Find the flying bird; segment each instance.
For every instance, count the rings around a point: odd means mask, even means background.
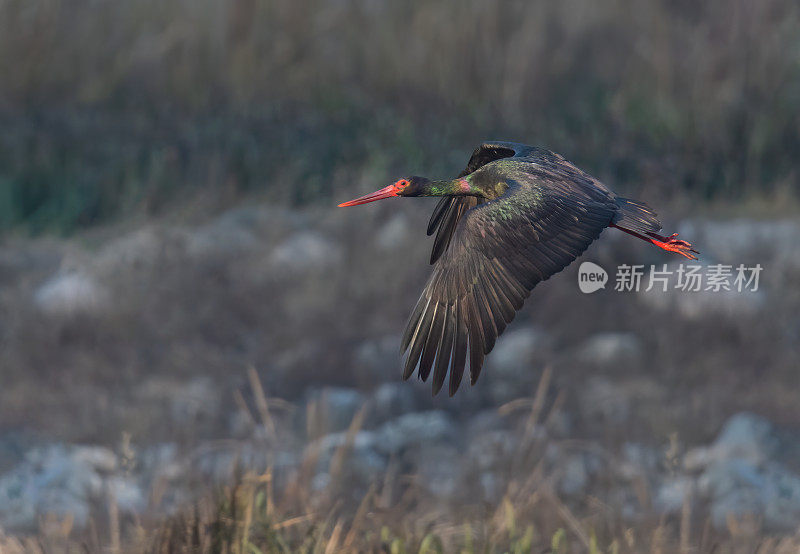
[[[560,155],[542,148],[507,142],[484,142],[473,152],[465,169],[453,180],[433,180],[412,175],[375,192],[338,205],[353,206],[396,196],[408,197],[431,196],[441,197],[429,221],[427,235],[436,234],[430,260],[434,270],[410,317],[400,345],[406,355],[403,378],[408,379],[417,368],[419,377],[425,382],[433,370],[433,394],[440,392],[449,370],[449,395],[456,394],[469,359],[470,384],[477,382],[485,357],[535,286],[566,267],[586,250],[605,228],[612,227],[658,247],[697,260],[691,244],[672,236],[660,236],[661,225],[652,209],[644,203],[619,196]]]

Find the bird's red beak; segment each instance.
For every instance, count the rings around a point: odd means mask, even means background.
[[[408,185],[408,181],[404,179],[374,192],[344,203],[339,204],[338,207],[345,207],[358,205],[396,196]]]

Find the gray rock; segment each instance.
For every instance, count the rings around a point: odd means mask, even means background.
[[[734,459],[744,460],[752,464],[760,464],[777,455],[780,447],[780,439],[772,424],[764,418],[750,413],[740,413],[734,415],[727,421],[713,444],[708,447],[698,447],[691,450],[684,456],[684,467],[689,471],[698,471],[714,463],[723,462]]]
[[[119,509],[126,512],[133,513],[141,513],[147,506],[146,496],[142,489],[134,479],[128,476],[113,476],[107,480],[106,484],[109,500],[113,499]]]
[[[766,418],[750,413],[739,413],[731,417],[724,425],[713,446],[719,457],[745,459],[751,462],[757,463],[764,460],[772,455],[778,447],[778,440],[773,425]]]
[[[351,480],[363,484],[370,482],[381,472],[385,470],[387,463],[387,459],[380,451],[378,434],[368,431],[359,431],[354,437],[349,449],[344,449],[347,445],[347,432],[329,434],[309,444],[303,454],[304,463],[316,462],[317,473],[313,485],[317,491],[330,485],[330,473],[334,470],[333,463],[337,453],[347,457],[342,460],[343,464],[339,469],[344,472],[343,478],[344,482]]]
[[[137,457],[138,467],[151,482],[158,480],[174,481],[184,476],[186,469],[182,463],[178,460],[178,446],[174,443],[161,443],[143,449]]]
[[[548,436],[555,438],[572,438],[575,421],[572,414],[562,409],[554,413],[548,414],[548,423],[546,429]]]
[[[343,250],[338,244],[318,233],[308,231],[295,234],[291,236],[275,248],[270,256],[270,260],[273,266],[289,274],[305,272],[311,270],[321,270],[339,266],[343,260]]]
[[[620,363],[634,363],[641,360],[644,350],[640,339],[634,333],[623,333],[610,332],[596,334],[585,341],[578,349],[578,358],[584,362],[605,365],[612,365]]]
[[[639,294],[639,299],[648,306],[659,310],[675,312],[689,320],[697,320],[709,317],[736,317],[755,316],[763,309],[766,299],[766,293],[761,289],[755,292],[719,291],[708,291],[686,292],[671,289],[666,292],[660,291],[643,292]]]
[[[458,488],[459,475],[461,466],[460,459],[462,454],[452,445],[437,445],[429,445],[421,449],[416,458],[417,466],[416,474],[420,484],[434,495],[441,498],[446,498],[455,494]]]
[[[683,461],[683,469],[689,472],[697,472],[701,471],[713,463],[715,459],[715,453],[710,446],[700,446],[688,450],[684,456]]]
[[[167,377],[154,376],[144,381],[135,391],[136,395],[142,400],[169,406],[169,414],[173,422],[182,425],[195,423],[200,419],[213,419],[218,415],[222,398],[222,392],[209,377],[198,377],[187,382]]]
[[[668,514],[679,513],[687,501],[691,502],[696,485],[695,480],[687,476],[675,476],[664,480],[659,486],[656,491],[653,502],[655,508],[658,512]]]
[[[631,411],[631,401],[628,394],[621,386],[601,377],[591,377],[580,392],[580,406],[585,418],[589,420],[601,419],[614,424],[624,423],[629,418]]]
[[[0,433],[0,474],[12,468],[24,460],[26,453],[38,445],[38,441],[32,434],[19,430],[13,430]]]
[[[82,446],[80,447],[74,447],[72,454],[72,458],[75,463],[88,465],[98,472],[110,473],[116,470],[118,465],[117,456],[110,449],[99,446]]]
[[[396,377],[401,358],[398,351],[399,347],[397,335],[388,335],[380,338],[364,341],[355,349],[354,362],[355,367],[366,376],[379,382],[383,381],[390,377]]]
[[[559,492],[568,496],[582,496],[586,495],[593,476],[598,474],[604,465],[602,459],[592,452],[585,452],[567,453],[560,450],[549,449],[546,454],[555,465],[558,477],[557,484]]]
[[[275,353],[273,364],[276,370],[284,374],[284,378],[297,378],[290,375],[319,362],[318,361],[323,349],[319,340],[299,339],[285,348]]]
[[[265,429],[260,429],[261,425],[256,421],[254,425],[253,415],[240,409],[229,413],[227,417],[227,425],[229,438],[234,438],[245,439],[252,436],[255,432],[260,437],[265,432],[270,432]],[[298,419],[297,424],[303,424]]]
[[[467,437],[477,437],[483,433],[504,430],[508,427],[506,419],[501,416],[496,409],[487,409],[481,411],[470,417],[469,421],[467,422],[465,432]]]
[[[96,255],[93,266],[102,276],[112,278],[117,275],[129,273],[133,270],[142,269],[151,269],[161,258],[169,253],[170,245],[175,242],[175,237],[167,234],[158,232],[152,227],[147,227],[133,232],[111,241],[102,248]]]
[[[446,412],[439,410],[428,411],[406,414],[386,423],[377,430],[376,435],[380,437],[379,443],[381,450],[389,454],[399,452],[411,446],[442,441],[452,441],[458,432],[456,427]]]
[[[313,403],[313,409],[306,410],[307,414],[312,414],[317,419],[313,422],[315,426],[327,433],[334,433],[348,429],[356,414],[365,406],[366,400],[365,396],[357,390],[343,387],[326,387],[311,391],[308,395],[307,403]]]
[[[506,491],[506,480],[491,471],[486,471],[479,474],[478,483],[484,500],[490,502],[498,502]]]
[[[684,459],[684,467],[689,471],[701,473],[697,481],[698,491],[710,501],[712,521],[717,528],[726,529],[728,515],[738,518],[749,516],[761,521],[766,529],[772,531],[788,531],[796,529],[800,516],[800,477],[775,459],[785,458],[785,451],[791,449],[778,430],[768,420],[751,413],[740,413],[733,416],[726,422],[717,438],[711,446],[696,448],[688,452]]]
[[[709,262],[699,262],[683,263],[684,268],[688,265],[701,265],[700,273],[703,277],[700,291],[685,291],[675,288],[677,281],[677,272],[680,262],[675,262],[668,265],[666,270],[673,272],[669,282],[671,286],[665,291],[658,286],[649,291],[645,290],[646,276],[642,280],[643,285],[637,296],[637,300],[648,307],[657,310],[675,313],[689,320],[696,320],[711,317],[745,317],[757,315],[764,307],[767,297],[763,270],[760,277],[758,291],[749,290],[737,291],[733,283],[737,274],[734,266],[729,281],[730,290],[705,290],[707,285],[706,278]]]
[[[93,278],[87,274],[79,272],[70,272],[56,275],[39,287],[34,294],[34,302],[42,312],[52,315],[64,315],[69,316],[81,314],[95,315],[104,311],[110,303],[110,297],[108,291]]]
[[[225,258],[238,255],[255,249],[259,244],[255,236],[243,229],[220,229],[212,227],[198,229],[190,234],[186,246],[186,253],[194,259]]]
[[[723,263],[749,263],[755,260],[762,261],[769,261],[769,267],[774,270],[776,279],[800,268],[800,244],[794,239],[800,232],[800,223],[794,219],[766,220],[738,219],[727,221],[684,221],[678,229],[682,236],[690,237],[695,243],[704,245],[701,249],[705,255],[712,255],[719,260],[727,260]]]
[[[470,433],[466,452],[470,467],[482,471],[491,470],[504,463],[515,453],[520,439],[519,435],[507,430],[496,430],[494,431],[486,431],[474,434]]]
[[[414,390],[403,383],[384,383],[377,388],[373,393],[369,401],[369,418],[371,423],[382,423],[402,415],[414,412],[417,407],[416,396]]]
[[[380,250],[387,251],[393,251],[405,242],[410,236],[409,229],[412,228],[407,218],[403,213],[396,214],[378,230],[375,236],[375,244]]]
[[[558,481],[558,488],[561,493],[568,496],[572,496],[585,492],[589,478],[587,469],[582,456],[572,456],[563,461],[560,469],[561,475]]]
[[[105,501],[109,485],[119,493],[119,507],[124,510],[138,509],[143,506],[144,495],[133,481],[108,481],[106,473],[117,467],[115,455],[104,448],[54,445],[32,449],[26,455],[24,461],[0,477],[0,526],[9,529],[33,529],[39,518],[47,514],[62,516],[71,515],[78,527],[84,526],[88,519],[92,501]]]
[[[223,258],[241,254],[258,248],[260,244],[254,232],[254,228],[263,218],[257,210],[242,208],[225,213],[216,219],[191,231],[188,236],[186,248],[189,255],[196,258]]]
[[[540,374],[536,366],[536,360],[542,360],[551,350],[551,341],[549,335],[534,327],[529,326],[509,331],[500,337],[487,363],[490,370],[487,374],[489,391],[494,403],[504,403],[519,397],[532,395]]]
[[[491,364],[492,370],[495,374],[513,376],[523,373],[528,374],[533,371],[531,365],[535,358],[549,352],[551,347],[551,339],[545,332],[535,327],[528,326],[526,327],[512,329],[502,335],[498,340],[491,357]]]
[[[299,457],[293,452],[282,448],[268,447],[262,444],[244,442],[216,443],[203,444],[196,448],[183,460],[174,461],[183,472],[201,476],[217,483],[226,483],[230,481],[234,472],[239,467],[255,472],[262,472],[269,468],[273,469],[276,479],[299,464]]]
[[[657,475],[661,470],[661,466],[664,459],[664,454],[655,448],[646,445],[635,443],[625,443],[622,448],[622,462],[616,466],[616,470],[617,474],[624,479],[631,480],[645,478],[649,476]]]
[[[713,524],[720,529],[726,529],[729,514],[738,518],[744,516],[752,516],[761,521],[767,531],[788,532],[796,530],[800,515],[800,476],[790,472],[780,464],[768,463],[757,466],[743,459],[734,459],[712,464],[699,479],[700,489],[711,499],[711,515]]]
[[[331,454],[336,450],[347,444],[347,432],[339,432],[326,435],[309,444],[306,449],[307,454],[313,452],[324,456],[325,453]],[[368,450],[373,450],[377,448],[379,437],[375,432],[369,431],[358,431],[354,436],[352,443],[352,447],[357,450],[361,449]]]
[[[62,245],[54,241],[34,242],[27,240],[16,240],[6,236],[0,248],[0,285],[7,287],[15,284],[36,273],[47,274],[54,272],[61,266],[63,259]]]

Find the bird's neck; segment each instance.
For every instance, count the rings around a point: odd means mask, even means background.
[[[472,184],[468,176],[450,180],[436,180],[430,181],[423,186],[420,196],[483,196],[483,191]]]

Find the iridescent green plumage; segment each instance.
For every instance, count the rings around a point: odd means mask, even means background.
[[[435,394],[443,385],[445,364],[449,363],[450,395],[458,389],[466,364],[466,352],[470,353],[470,383],[475,384],[485,357],[536,284],[562,269],[580,255],[621,212],[618,198],[603,185],[556,154],[545,150],[518,144],[496,142],[483,144],[474,152],[466,169],[448,186],[451,192],[458,190],[457,181],[465,177],[480,196],[445,196],[435,208],[428,227],[428,234],[436,233],[431,259],[434,271],[408,323],[401,347],[408,352],[403,378],[408,378],[418,367],[420,377],[427,380],[433,360],[440,371],[434,371],[433,389]],[[652,211],[642,209],[642,220],[652,232],[661,228]],[[443,332],[447,322],[456,317],[460,320],[453,337]]]
[[[402,340],[402,350],[407,353],[403,376],[406,380],[417,370],[421,379],[426,380],[433,373],[433,393],[439,393],[449,372],[449,392],[452,396],[459,386],[469,358],[470,383],[474,384],[478,378],[486,355],[491,351],[497,338],[513,319],[534,286],[566,267],[590,245],[606,227],[612,226],[668,250],[693,258],[690,243],[656,234],[661,226],[654,213],[646,204],[619,197],[598,181],[557,154],[544,149],[508,142],[487,142],[474,151],[465,170],[452,180],[434,181],[420,177],[409,177],[377,192],[344,204],[353,205],[391,196],[442,196],[428,223],[428,234],[436,234],[431,256],[433,272],[411,315]]]

